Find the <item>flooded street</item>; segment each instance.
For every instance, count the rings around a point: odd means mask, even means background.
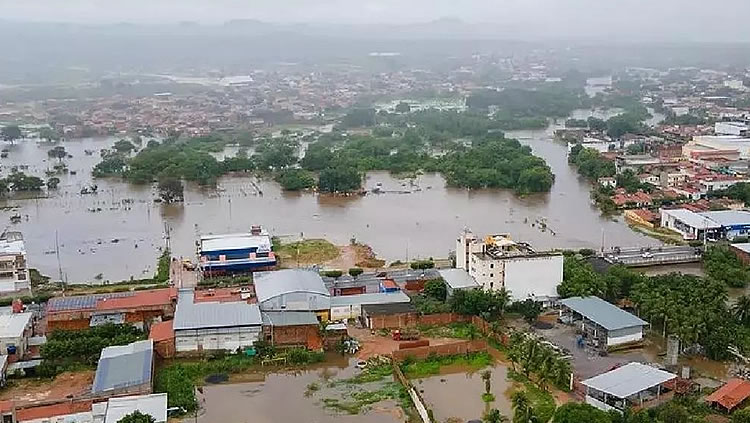
[[[509,232],[517,239],[529,242],[538,249],[559,248],[594,248],[616,246],[657,245],[657,241],[631,231],[618,216],[615,220],[603,218],[590,201],[588,184],[567,162],[565,145],[553,140],[554,127],[545,130],[508,132],[507,136],[517,138],[546,160],[557,177],[550,193],[521,197],[504,190],[471,190],[446,188],[442,176],[433,174],[421,175],[412,187],[384,172],[370,172],[364,186],[370,190],[380,181],[386,191],[413,191],[409,194],[389,193],[347,198],[283,192],[275,182],[248,177],[229,177],[221,179],[217,189],[208,190],[192,185],[186,187],[184,205],[163,205],[152,202],[157,195],[151,186],[134,186],[115,180],[93,180],[89,171],[99,160],[99,150],[111,146],[117,138],[73,140],[63,144],[73,157],[65,160],[74,175],[63,175],[59,190],[51,193],[50,198],[4,200],[1,205],[19,209],[4,209],[0,214],[7,227],[23,231],[31,265],[56,279],[60,274],[55,253],[55,232],[59,240],[61,273],[70,283],[112,281],[153,275],[158,250],[165,245],[165,223],[170,228],[172,249],[178,255],[194,257],[196,234],[246,231],[251,224],[261,224],[274,235],[285,236],[323,237],[344,245],[353,237],[372,246],[377,254],[389,261],[448,256],[460,231],[467,227],[479,234]],[[3,161],[2,173],[7,174],[10,163],[30,165],[28,172],[40,176],[55,163],[46,158],[51,145],[22,140],[11,147],[10,156]],[[80,195],[81,188],[98,184],[99,194]],[[17,213],[23,217],[20,223],[11,225],[9,217]],[[549,230],[542,232],[535,223],[545,219]],[[86,156],[85,150],[96,151]]]
[[[481,372],[486,369],[475,372],[466,372],[459,369],[452,369],[448,366],[441,370],[442,374],[413,381],[414,385],[420,392],[428,406],[433,412],[437,422],[449,421],[458,423],[481,418],[483,413],[490,408],[497,408],[504,416],[512,416],[513,412],[508,392],[512,384],[507,378],[507,368],[501,364],[488,368],[492,372],[491,383],[491,391],[496,399],[490,403],[485,403],[482,398],[485,388],[484,382],[481,377]]]
[[[234,383],[235,379],[230,379],[230,383],[204,386],[201,401],[203,409],[197,418],[197,422],[208,423],[218,422],[235,423],[265,423],[288,422],[332,423],[393,423],[405,421],[406,416],[394,400],[384,400],[371,405],[358,414],[347,414],[325,407],[325,401],[344,398],[352,392],[359,391],[365,387],[370,388],[373,383],[368,383],[363,386],[337,382],[357,374],[352,362],[344,367],[330,366],[301,371],[288,371],[263,375],[238,375],[239,379],[255,379],[255,381]],[[394,384],[392,377],[388,377],[388,383]],[[192,417],[185,422],[194,422]],[[310,386],[316,386],[316,390],[311,390]]]

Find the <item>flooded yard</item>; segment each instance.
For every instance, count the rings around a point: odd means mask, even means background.
[[[400,386],[388,375],[379,380],[361,381],[353,378],[362,372],[354,367],[356,360],[339,366],[332,365],[300,371],[285,371],[276,373],[235,375],[225,384],[209,385],[202,388],[203,392],[199,399],[202,408],[196,422],[211,423],[217,422],[234,423],[275,423],[280,422],[343,423],[347,422],[366,423],[393,423],[407,421],[407,416],[399,405],[397,397]],[[184,422],[195,422],[192,417]]]
[[[480,419],[489,408],[497,408],[504,416],[512,416],[512,406],[509,398],[510,390],[513,384],[507,377],[507,367],[499,362],[491,367],[488,367],[479,371],[469,372],[465,369],[444,367],[439,375],[413,380],[413,384],[420,392],[428,408],[432,409],[435,419],[441,423],[447,422],[456,423]],[[485,370],[492,371],[491,382],[491,392],[495,398],[494,402],[486,403],[481,399],[486,387],[480,375]]]

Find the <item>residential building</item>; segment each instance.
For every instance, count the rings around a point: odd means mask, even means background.
[[[617,182],[616,178],[612,177],[599,177],[597,181],[600,186],[612,188],[616,188],[617,184]]]
[[[9,422],[26,423],[117,423],[124,417],[137,411],[150,416],[154,418],[155,423],[167,423],[167,393],[159,394],[153,394],[110,398],[106,401],[94,402],[89,399],[74,399],[42,404],[33,403],[20,405],[10,404],[10,413],[3,413],[3,423]],[[15,412],[15,420],[12,418]]]
[[[13,361],[17,361],[24,358],[28,345],[29,339],[32,335],[32,331],[33,313],[27,312],[23,313],[18,313],[4,314],[0,315],[0,354],[8,356]]]
[[[258,303],[262,311],[315,311],[321,320],[328,320],[331,305],[330,294],[318,272],[313,270],[293,269],[284,269],[276,271],[255,273],[254,286]]]
[[[613,410],[621,413],[632,407],[642,408],[657,404],[667,393],[672,394],[663,384],[678,378],[673,374],[650,366],[635,362],[631,362],[608,372],[580,382],[585,388],[585,402],[603,411]]]
[[[714,129],[715,135],[729,135],[741,137],[747,136],[750,128],[745,122],[720,121],[715,123]]]
[[[530,298],[542,302],[548,302],[558,297],[557,286],[562,282],[563,264],[563,256],[556,252],[536,252],[527,244],[513,241],[509,234],[491,235],[480,241],[470,232],[466,231],[457,239],[456,256],[457,268],[466,270],[484,290],[495,290],[506,289],[514,301],[522,301]]]
[[[629,222],[637,225],[649,228],[653,228],[658,225],[660,215],[645,208],[637,209],[625,210],[624,215],[625,219]]]
[[[361,306],[366,305],[388,304],[403,303],[408,303],[412,300],[407,295],[401,291],[390,293],[374,293],[330,297],[331,306],[330,313],[330,317],[331,321],[354,319],[360,318],[362,314]],[[461,270],[462,273],[467,273]]]
[[[260,270],[267,270],[272,268],[278,263],[272,248],[271,236],[259,226],[252,226],[250,233],[245,233],[201,236],[199,243],[199,265],[205,276],[214,275],[238,273]]]
[[[153,362],[153,340],[145,340],[131,343],[127,345],[106,347],[101,352],[92,388],[92,394],[98,396],[111,397],[115,396],[141,394],[150,394],[152,390],[152,383],[154,360]]]
[[[477,289],[481,287],[478,282],[467,272],[461,269],[440,269],[438,271],[445,284],[448,298],[452,296],[455,291],[462,290]]]
[[[628,169],[637,174],[641,169],[656,166],[661,164],[661,159],[648,155],[621,155],[616,157],[615,161],[617,174],[621,174]]]
[[[62,329],[67,330],[78,330],[107,323],[128,323],[147,331],[152,323],[173,318],[177,296],[176,288],[159,289],[114,293],[51,298],[47,303],[46,315],[48,330]]]
[[[25,290],[29,290],[31,285],[24,241],[21,232],[4,232],[0,238],[0,292],[13,292]]]
[[[706,397],[706,402],[713,406],[719,406],[725,413],[730,413],[736,408],[744,403],[750,396],[750,381],[737,378],[729,380],[727,383]]]
[[[562,307],[559,318],[566,323],[580,326],[581,331],[600,348],[605,350],[614,347],[641,342],[643,338],[643,328],[649,324],[637,317],[595,296],[587,297],[573,297],[560,300]]]
[[[231,351],[252,346],[260,338],[262,330],[262,319],[259,306],[245,302],[195,302],[193,291],[189,289],[182,289],[180,293],[173,325],[176,354],[220,350]]]

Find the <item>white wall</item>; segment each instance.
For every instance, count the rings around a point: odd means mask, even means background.
[[[586,403],[595,407],[601,410],[606,411],[614,410],[620,412],[616,408],[612,407],[607,404],[592,397],[588,396],[586,396],[585,401]]]
[[[517,301],[535,297],[558,297],[557,286],[562,282],[563,274],[563,255],[552,255],[550,256],[526,257],[519,257],[506,260],[505,267],[505,287],[510,293],[512,299]]]
[[[331,307],[331,314],[330,318],[332,321],[341,320],[345,320],[355,318],[359,318],[361,315],[361,305],[347,305],[345,306],[339,306]]]
[[[309,292],[293,292],[284,294],[268,299],[260,304],[260,309],[268,311],[279,311],[283,310],[294,311],[317,311],[330,309],[330,296]]]
[[[607,334],[607,346],[613,346],[625,344],[627,343],[640,341],[643,337],[643,331],[641,325],[636,327],[628,328],[624,328],[619,330],[613,331],[609,331]]]
[[[203,350],[222,350],[233,351],[239,348],[248,347],[252,346],[259,338],[262,329],[261,326],[248,326],[239,328],[206,329],[196,330],[181,330],[175,331],[175,347],[177,352],[185,352],[198,351],[200,345]]]

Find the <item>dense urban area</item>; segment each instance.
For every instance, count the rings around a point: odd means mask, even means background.
[[[323,422],[522,423],[750,423],[750,49],[734,45],[606,45],[421,38],[341,39],[253,22],[239,21],[199,31],[189,23],[158,30],[125,25],[77,28],[38,23],[0,28],[0,38],[13,31],[23,43],[0,55],[0,216],[7,222],[0,238],[0,415],[3,423]],[[250,51],[234,54],[238,42]]]

